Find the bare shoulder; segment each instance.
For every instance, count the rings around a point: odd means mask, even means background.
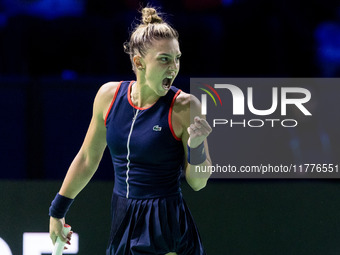
[[[184,112],[182,111],[188,112],[186,111],[190,112],[190,110],[196,111],[200,109],[201,104],[199,100],[194,95],[181,91],[181,92],[177,97],[174,104],[174,111],[177,112]]]
[[[108,82],[104,84],[103,84],[98,91],[97,95],[96,97],[100,100],[106,101],[107,100],[112,100],[113,97],[120,83],[121,82]]]
[[[180,120],[185,126],[189,124],[191,122],[190,113],[194,116],[200,115],[200,101],[194,95],[181,91],[181,92],[177,97],[174,104],[173,111]]]
[[[94,106],[94,111],[98,114],[104,117],[106,113],[109,108],[118,87],[120,83],[121,82],[109,82],[104,84],[103,84],[98,91],[95,99]]]

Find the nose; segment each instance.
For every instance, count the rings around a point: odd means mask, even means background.
[[[179,69],[179,61],[176,59],[170,63],[169,68],[170,71],[178,71]]]

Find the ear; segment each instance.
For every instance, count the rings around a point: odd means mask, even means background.
[[[145,69],[144,68],[143,60],[141,56],[139,55],[135,55],[133,58],[134,66],[135,64],[136,69],[141,70]]]

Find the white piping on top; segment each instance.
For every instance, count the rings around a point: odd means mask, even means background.
[[[126,180],[127,187],[126,198],[129,198],[129,185],[128,180],[129,180],[130,162],[130,141],[132,133],[137,116],[139,112],[139,109],[137,109],[137,110],[133,118],[133,119],[130,130],[127,141],[127,158],[126,156],[127,162]]]

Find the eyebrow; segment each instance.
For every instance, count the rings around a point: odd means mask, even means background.
[[[167,53],[160,53],[159,55],[167,56],[168,57],[172,57],[172,55]],[[181,53],[180,53],[175,56],[180,56],[183,54]]]

